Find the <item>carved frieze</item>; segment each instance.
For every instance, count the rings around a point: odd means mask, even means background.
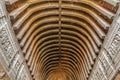
[[[118,70],[120,67],[120,18],[117,18],[116,22],[114,22],[114,23],[111,28],[111,29],[108,34],[106,38],[105,42],[99,54],[101,54],[97,57],[100,59],[97,59],[96,64],[94,67],[93,72],[93,74],[92,74],[90,79],[88,80],[112,80],[112,78],[113,78],[115,74]]]
[[[10,64],[11,62],[11,61],[15,53],[14,49],[12,47],[10,40],[6,31],[6,28],[4,27],[0,29],[0,43],[2,48],[4,52],[4,57],[5,55],[7,62],[8,60]]]
[[[106,77],[109,78],[112,73],[114,70],[112,66],[112,64],[110,64],[108,60],[103,56],[101,56],[100,59],[101,67]]]
[[[22,65],[20,70],[19,75],[17,80],[31,80],[26,76],[28,75],[25,69],[25,67],[26,66]]]
[[[16,54],[14,58],[12,64],[13,62],[12,68],[15,72],[17,75],[18,73],[23,62],[23,61],[20,56],[19,54]]]
[[[112,58],[116,57],[114,56],[117,55],[119,50],[118,51],[119,47],[120,43],[119,45],[120,41],[120,34],[116,34],[109,48],[108,49],[108,50],[112,57]]]
[[[112,24],[107,36],[106,40],[105,41],[104,48],[107,54],[107,58],[109,58],[109,63],[112,63],[112,67],[114,64],[114,68],[117,70],[120,66],[120,57],[119,59],[120,55],[120,19],[119,15],[116,15],[115,19]]]
[[[18,80],[31,80],[31,77],[27,67],[26,63],[23,64],[24,60],[24,56],[23,58],[22,53],[16,39],[15,38],[14,33],[10,24],[8,15],[6,15],[5,4],[4,5],[5,1],[4,0],[0,0],[0,61],[5,69],[6,73],[7,73],[11,80],[17,80],[17,77],[21,76],[22,77]],[[22,66],[24,66],[24,68],[21,73],[22,74],[18,75],[20,72]],[[26,79],[26,77],[28,78],[29,76],[29,79]]]
[[[12,78],[16,80],[16,77],[18,77],[18,73],[20,72],[21,67],[23,64],[24,59],[22,58],[20,54],[22,53],[18,53],[20,52],[15,50],[14,49],[11,42],[12,42],[10,39],[6,30],[8,30],[4,27],[0,29],[0,42],[3,53],[4,57],[5,56],[7,62],[8,60],[9,65],[8,65],[10,68],[10,72],[9,72],[11,77],[14,77]],[[27,79],[25,78],[29,76],[27,71],[28,70],[24,69],[21,74],[20,76],[22,77],[18,80],[29,80],[31,79]]]
[[[117,31],[116,30],[114,37],[113,35],[113,39],[111,43],[110,42],[110,46],[107,47],[107,50],[109,54],[112,59],[112,60],[115,64],[115,67],[118,68],[120,68],[118,66],[120,65],[119,61],[120,63],[120,57],[119,59],[120,55],[120,24],[118,24],[117,27],[118,28]]]
[[[106,78],[103,73],[103,71],[100,65],[101,65],[101,63],[97,63],[96,67],[94,68],[94,72],[93,72],[91,80],[106,80]]]

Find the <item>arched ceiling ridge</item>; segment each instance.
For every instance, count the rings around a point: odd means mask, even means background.
[[[102,0],[30,0],[22,1],[19,0],[13,4],[17,6],[10,6],[12,7],[7,10],[10,12],[11,19],[16,36],[19,42],[21,48],[24,53],[24,56],[29,67],[31,74],[35,80],[60,80],[58,79],[65,80],[87,80],[90,74],[96,59],[98,55],[105,38],[107,32],[111,25],[112,19],[113,18],[115,13],[101,5],[100,4]],[[16,4],[21,3],[18,5]]]

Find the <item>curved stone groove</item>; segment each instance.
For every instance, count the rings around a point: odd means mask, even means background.
[[[111,23],[114,16],[115,16],[115,12],[113,12],[105,7],[100,5],[100,2],[105,2],[102,0],[31,0],[21,1],[19,0],[15,1],[14,5],[20,3],[20,7],[18,6],[13,6],[10,4],[6,4],[12,7],[9,9],[9,15],[13,24],[13,27],[16,34],[16,37],[23,52],[28,66],[32,76],[35,80],[60,80],[58,79],[65,80],[88,80],[88,79],[90,75],[97,57],[98,57],[100,51],[103,43],[108,31],[111,27]]]

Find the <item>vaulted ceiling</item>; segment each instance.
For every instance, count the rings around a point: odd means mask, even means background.
[[[116,12],[117,8],[109,4],[102,0],[18,0],[18,1],[12,4],[12,5],[8,3],[7,7],[8,11],[9,12],[11,17],[10,17],[18,40],[22,50],[24,53],[25,58],[30,71],[31,71],[31,74],[35,80],[87,80],[90,74],[93,67],[95,61],[98,55],[105,37],[110,26],[112,21],[112,18]]]

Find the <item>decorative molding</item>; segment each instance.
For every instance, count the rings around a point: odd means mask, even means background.
[[[120,67],[120,14],[119,16],[120,12],[120,6],[116,14],[116,16],[115,16],[112,24],[105,39],[100,52],[98,58],[95,63],[94,67],[91,74],[89,78],[89,80],[111,80],[114,78],[115,74],[119,71]],[[101,77],[104,73],[104,78],[100,78],[100,79],[98,78]],[[95,75],[98,74],[98,76]]]
[[[7,16],[5,12],[6,12],[4,8],[5,6],[5,2],[2,0],[0,0],[0,16],[3,15],[5,16],[3,17],[1,17],[0,22],[0,61],[4,68],[6,73],[7,73],[10,79],[13,80],[32,80],[32,78],[29,71],[24,59],[23,54],[20,48],[14,35],[14,32],[12,28],[11,27],[10,21],[8,16]],[[19,79],[18,76],[19,78],[18,74],[22,77]],[[19,72],[22,70],[22,73]],[[22,67],[23,66],[25,67]]]

